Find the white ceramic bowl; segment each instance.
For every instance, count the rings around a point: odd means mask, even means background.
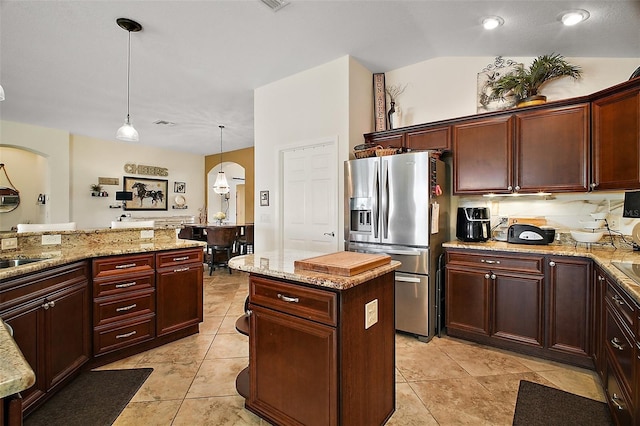
[[[598,213],[591,213],[590,216],[595,220],[602,220],[606,219],[607,215],[607,213],[605,212],[600,212]]]
[[[578,242],[587,243],[591,243],[596,242],[600,240],[604,234],[604,231],[593,231],[595,232],[587,231],[571,230],[570,232],[573,239]]]
[[[605,225],[603,220],[594,220],[592,221],[580,221],[581,225],[586,229],[596,229],[601,228]]]

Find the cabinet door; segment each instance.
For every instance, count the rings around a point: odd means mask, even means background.
[[[527,344],[542,348],[544,344],[543,322],[544,314],[544,296],[543,289],[544,277],[540,275],[532,275],[501,273],[492,273],[491,277],[493,290],[492,295],[493,302],[491,336]]]
[[[199,324],[203,319],[203,263],[193,264],[181,265],[169,268],[164,268],[157,271],[156,287],[157,295],[156,317],[157,325],[157,335],[161,336],[186,327]]]
[[[591,321],[589,310],[592,295],[590,283],[591,271],[591,262],[585,259],[577,259],[565,257],[548,257],[548,294],[547,345],[550,350],[581,356],[590,359]]]
[[[596,190],[627,189],[635,189],[640,188],[640,91],[637,87],[626,91],[601,98],[592,102],[593,152],[593,172],[595,179],[593,184]]]
[[[498,117],[473,121],[453,126],[454,194],[503,193],[509,193],[513,190],[512,171],[513,122],[511,117]]]
[[[519,113],[515,115],[516,132],[515,159],[515,190],[521,192],[529,192],[548,191],[553,192],[588,191],[589,149],[589,103],[579,105]]]
[[[268,415],[279,424],[296,424],[324,426],[337,424],[338,415],[337,358],[337,333],[335,328],[250,304],[251,313],[250,320],[250,395],[246,406]]]
[[[445,287],[446,302],[445,313],[447,330],[455,332],[455,330],[489,336],[489,323],[490,305],[489,307],[490,274],[483,270],[468,268],[457,268],[453,266],[447,265]]]
[[[70,287],[47,298],[45,302],[50,304],[49,308],[44,310],[45,319],[46,351],[46,380],[48,388],[52,388],[88,361],[91,354],[90,337],[90,322],[88,282],[85,281]]]
[[[450,133],[451,135],[450,126],[443,127],[437,127],[411,131],[407,131],[405,137],[405,147],[412,150],[436,150],[449,151],[451,148]]]
[[[365,142],[371,144],[375,146],[380,145],[386,148],[392,147],[393,148],[399,148],[403,147],[404,143],[404,132],[396,132],[389,134],[380,134],[378,133],[365,135]]]

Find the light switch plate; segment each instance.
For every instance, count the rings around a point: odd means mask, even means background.
[[[365,306],[365,329],[369,328],[378,322],[378,299],[374,299],[373,301],[368,302]]]
[[[17,248],[18,246],[17,238],[13,237],[15,238],[5,238],[1,239],[1,248],[2,250],[13,249]]]
[[[61,244],[61,235],[59,234],[55,234],[53,235],[42,235],[42,245],[54,245]]]

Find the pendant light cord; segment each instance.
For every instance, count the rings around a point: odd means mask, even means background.
[[[130,112],[129,108],[130,100],[130,74],[131,52],[131,32],[129,29],[128,34],[128,48],[127,71],[127,122],[131,121],[130,120],[130,116],[129,114]]]
[[[222,172],[222,162],[223,156],[222,158],[223,153],[222,134],[224,127],[223,125],[219,125],[220,131],[221,136],[220,137],[221,153],[220,151],[220,172]]]

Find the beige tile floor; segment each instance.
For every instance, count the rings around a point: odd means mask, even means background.
[[[248,338],[236,332],[234,324],[243,311],[243,305],[248,289],[248,275],[237,271],[232,273],[218,269],[210,278],[205,270],[204,289],[204,321],[200,327],[200,333],[108,365],[104,369],[152,367],[154,371],[115,422],[115,426],[136,425],[263,425],[269,424],[243,408],[244,399],[235,392],[235,376],[248,364]],[[520,378],[529,380],[602,401],[604,397],[599,381],[594,372],[491,348],[447,337],[435,338],[427,344],[409,336],[396,334],[396,410],[388,425],[511,425]]]

